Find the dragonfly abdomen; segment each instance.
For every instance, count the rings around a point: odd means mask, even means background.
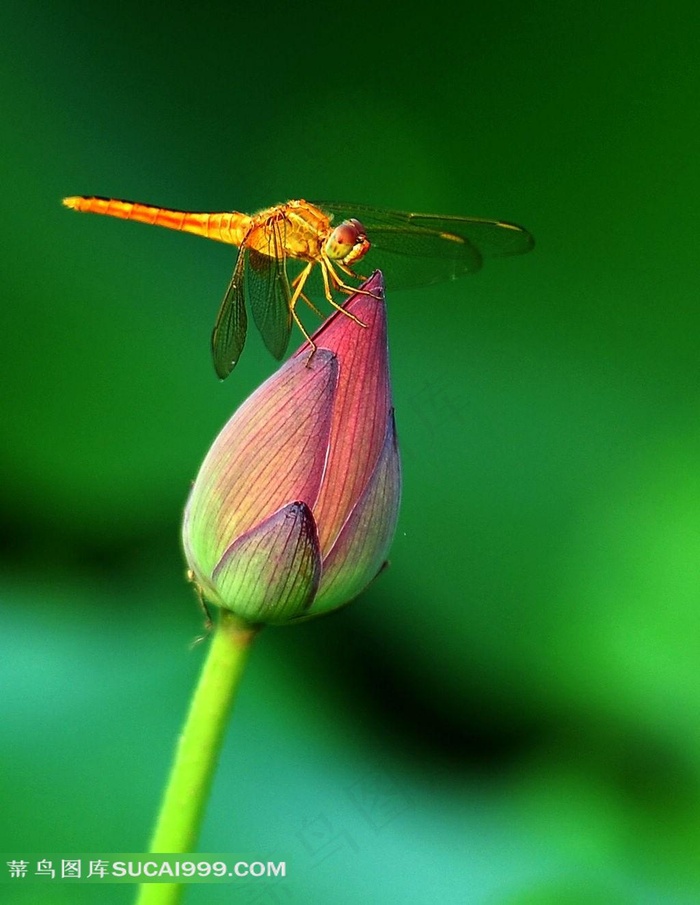
[[[209,213],[200,213],[172,210],[128,201],[98,197],[74,196],[63,199],[63,203],[68,207],[83,212],[90,212],[167,228],[190,233],[234,245],[240,245],[250,226],[251,218],[246,215],[235,212]]]

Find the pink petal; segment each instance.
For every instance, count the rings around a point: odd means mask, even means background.
[[[329,550],[348,515],[362,493],[374,469],[384,440],[388,415],[391,407],[383,277],[378,270],[345,305],[345,309],[357,317],[366,326],[360,326],[345,315],[337,311],[312,337],[320,350],[326,349],[334,353],[338,361],[338,379],[333,408],[329,455],[320,494],[313,507],[318,528],[322,554]],[[303,346],[296,354],[297,359],[308,355],[308,347]]]
[[[252,623],[281,623],[303,613],[313,599],[317,588],[321,570],[321,565],[315,521],[309,508],[304,502],[295,502],[282,508],[230,545],[214,570],[211,582],[218,596],[212,602],[232,610],[240,617]]]
[[[317,497],[326,461],[338,368],[335,355],[319,349],[311,361],[306,357],[292,358],[253,393],[226,424],[206,456],[194,485],[185,515],[183,538],[188,561],[198,575],[208,576],[229,544],[290,501],[300,500],[311,505]]]
[[[401,478],[400,461],[396,440],[393,412],[388,417],[383,446],[374,471],[362,495],[343,526],[332,548],[324,559],[322,578],[310,614],[318,615],[342,605],[357,596],[376,575],[383,566],[394,535],[398,517],[401,491]]]

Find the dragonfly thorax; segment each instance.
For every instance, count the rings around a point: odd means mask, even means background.
[[[337,260],[346,265],[350,265],[359,260],[366,254],[370,247],[370,243],[366,236],[364,226],[355,218],[344,221],[333,229],[324,244],[324,253],[332,260]]]

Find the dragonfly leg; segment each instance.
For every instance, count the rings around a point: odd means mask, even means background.
[[[316,353],[317,345],[310,337],[299,318],[299,316],[292,307],[292,317],[294,318],[294,322],[304,335],[309,346],[311,346],[311,351],[309,352],[309,356],[306,360],[306,367],[311,368],[311,361]]]
[[[323,320],[323,314],[306,295],[302,292],[299,297],[303,300],[306,304],[319,318]]]
[[[340,261],[336,261],[335,264],[346,274],[350,276],[359,281],[365,281],[367,277],[357,273],[347,266]]]
[[[312,360],[317,349],[316,345],[311,338],[305,328],[297,314],[294,308],[290,308],[291,314],[297,326],[304,336],[310,348],[310,352],[306,363],[306,367],[310,367]]]
[[[366,278],[356,273],[339,261],[332,262],[328,261],[330,275],[337,289],[348,294],[354,294],[356,293],[369,295],[381,301],[381,297],[376,296],[369,291],[349,286],[341,281],[334,269],[334,265],[339,266],[341,270],[356,279],[363,280]]]
[[[346,294],[354,294],[358,292],[370,294],[363,290],[358,290],[343,284],[338,277],[329,261],[322,259],[321,263],[321,267],[323,278],[326,298],[331,306],[342,313],[360,326],[367,327],[357,317],[334,301],[329,280],[332,280],[338,290],[346,292]]]
[[[299,292],[298,297],[304,301],[319,318],[323,319],[323,314],[311,301],[303,292]],[[295,277],[291,284],[292,290],[295,290],[297,285],[305,273],[305,269]],[[305,282],[306,277],[304,279]]]
[[[305,337],[306,341],[310,346],[311,350],[306,366],[309,367],[312,359],[317,347],[309,335],[296,312],[296,306],[300,297],[307,301],[302,291],[306,281],[315,263],[310,261],[301,272],[294,280],[292,284],[294,290],[289,303],[290,312],[297,326]]]
[[[302,296],[302,291],[306,281],[313,267],[313,262],[309,262],[294,280],[292,284],[293,292],[289,302],[290,311],[294,314],[299,297]]]

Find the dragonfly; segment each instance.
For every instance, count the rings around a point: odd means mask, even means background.
[[[424,286],[478,271],[487,257],[518,255],[533,249],[534,239],[526,229],[513,223],[472,217],[447,216],[391,211],[360,204],[295,200],[270,207],[251,215],[237,212],[202,213],[174,210],[135,202],[91,196],[74,196],[63,199],[63,204],[72,209],[155,225],[197,235],[239,247],[235,265],[215,322],[211,342],[214,366],[218,377],[225,380],[240,359],[247,333],[246,301],[267,349],[279,361],[285,354],[294,321],[314,351],[315,346],[298,315],[297,304],[301,300],[322,316],[309,296],[312,272],[320,273],[323,294],[329,304],[360,324],[357,318],[339,304],[333,295],[352,295],[359,289],[347,281],[361,282],[363,278],[354,267],[366,257],[383,270],[387,285],[397,289]]]

